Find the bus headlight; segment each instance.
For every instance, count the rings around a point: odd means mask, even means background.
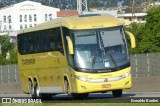
[[[128,77],[131,73],[132,72],[128,72],[122,75],[123,79],[124,78]]]
[[[90,78],[85,78],[80,76],[76,76],[75,74],[75,78],[79,80],[87,82],[91,80]]]
[[[75,79],[76,79],[86,82],[96,83],[107,82],[109,80],[107,78],[99,79],[87,78],[82,77],[80,76],[76,76],[75,74]]]

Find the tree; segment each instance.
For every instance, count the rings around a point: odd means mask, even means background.
[[[130,27],[127,29],[130,31],[134,34],[136,39],[137,47],[136,49],[131,49],[131,53],[145,53],[160,52],[160,29],[159,31],[160,27],[160,18],[159,20],[160,14],[160,7],[158,7],[150,9],[147,13],[146,19],[146,23],[144,24],[138,24],[132,23]]]
[[[160,27],[160,18],[159,20],[160,14],[160,7],[156,7],[151,9],[147,12],[146,21],[145,28],[145,32],[144,34],[146,35],[143,35],[143,40],[140,42],[144,43],[142,42],[147,42],[147,47],[150,47],[147,49],[150,49],[149,52],[160,52],[160,29],[159,31]]]
[[[0,36],[0,42],[2,46],[1,49],[2,50],[2,54],[0,54],[0,64],[4,65],[7,64],[16,64],[17,62],[17,53],[16,44],[12,43],[10,43],[10,37],[6,35],[2,36]],[[10,56],[10,59],[7,60],[6,57],[7,52],[9,52]]]
[[[8,51],[12,48],[13,48],[13,46],[10,42],[10,37],[6,35],[2,36],[0,36],[0,42],[2,47],[1,48],[3,57],[4,56],[5,56]]]

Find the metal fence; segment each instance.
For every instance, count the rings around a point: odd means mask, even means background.
[[[12,64],[14,65],[0,65],[0,83],[8,83],[19,82],[20,78],[19,77],[19,73],[18,68],[16,64]]]
[[[139,54],[131,55],[130,62],[131,60],[132,71],[132,75],[135,77],[139,77],[154,76],[160,76],[160,53],[149,53],[145,54]]]
[[[156,76],[160,76],[160,53],[149,53],[147,54],[139,54],[131,55],[130,58],[132,69],[132,73],[133,77],[143,77]],[[0,83],[6,83],[19,82],[20,78],[19,80],[19,74],[18,67],[15,63],[15,65],[0,65]]]

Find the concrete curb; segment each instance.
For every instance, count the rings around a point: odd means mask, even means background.
[[[23,93],[21,90],[20,83],[0,83],[0,93],[5,94],[13,94],[11,93],[19,94]]]

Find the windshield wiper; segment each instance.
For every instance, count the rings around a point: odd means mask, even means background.
[[[97,52],[97,48],[96,47],[96,51],[93,57],[92,58],[92,64],[91,71],[95,70],[94,69],[95,62],[98,54]]]
[[[116,62],[113,56],[112,55],[110,49],[108,53],[107,53],[114,64],[117,69],[118,71],[119,69],[119,67]]]
[[[100,39],[99,43],[100,41],[100,47],[102,54],[102,61],[104,65],[105,63],[105,54],[104,45],[101,37],[101,35],[99,39]]]

